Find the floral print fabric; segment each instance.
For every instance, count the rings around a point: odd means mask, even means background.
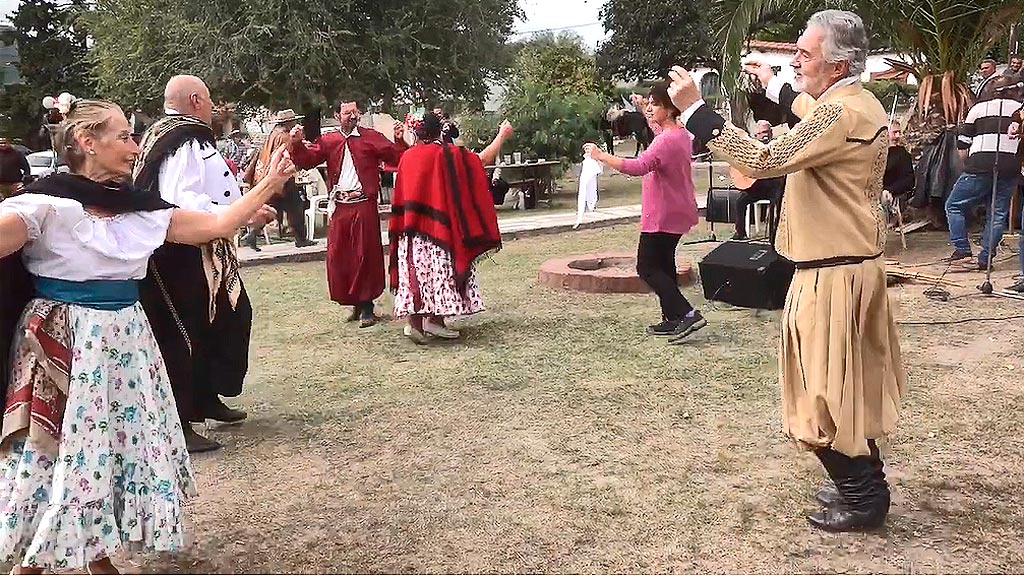
[[[440,316],[460,316],[473,314],[482,311],[484,307],[476,276],[475,269],[471,269],[464,294],[460,293],[456,286],[453,263],[450,254],[429,241],[417,236],[404,236],[398,240],[398,287],[394,301],[394,313],[398,318],[414,314],[430,314]]]
[[[113,553],[123,544],[133,549],[172,551],[184,545],[184,499],[195,495],[195,482],[164,363],[140,304],[117,311],[103,311],[68,305],[72,355],[68,396],[57,451],[22,434],[11,438],[0,450],[0,560],[47,568],[78,568]],[[12,352],[22,354],[25,338],[19,335]]]

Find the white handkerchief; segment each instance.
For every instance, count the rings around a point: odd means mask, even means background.
[[[582,224],[585,212],[594,211],[598,200],[597,187],[597,178],[603,171],[603,164],[589,157],[585,157],[582,163],[579,181],[577,218],[574,229],[579,227]]]

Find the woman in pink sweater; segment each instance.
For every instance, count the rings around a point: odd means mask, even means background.
[[[585,145],[584,152],[592,158],[622,173],[642,177],[642,209],[641,232],[637,256],[637,273],[658,295],[662,311],[662,321],[648,328],[649,335],[674,336],[672,343],[677,342],[707,325],[702,315],[690,305],[678,288],[675,252],[680,239],[699,221],[691,170],[692,137],[677,121],[680,112],[672,103],[667,91],[668,83],[663,81],[651,89],[646,111],[649,121],[656,126],[657,135],[648,149],[635,159],[620,158],[603,151],[591,142]]]

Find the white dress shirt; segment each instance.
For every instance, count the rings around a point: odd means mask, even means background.
[[[348,140],[352,138],[360,136],[357,126],[346,138],[345,144],[343,148],[343,156],[340,173],[335,189],[338,191],[346,191],[361,190],[362,186],[359,180],[348,145]]]

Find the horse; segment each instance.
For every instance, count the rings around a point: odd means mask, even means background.
[[[639,156],[640,152],[650,146],[655,135],[650,127],[644,114],[634,109],[627,109],[617,104],[610,107],[606,113],[605,118],[607,128],[603,130],[610,154],[613,150],[610,143],[613,136],[621,138],[634,137],[636,144],[636,150],[634,156]]]

